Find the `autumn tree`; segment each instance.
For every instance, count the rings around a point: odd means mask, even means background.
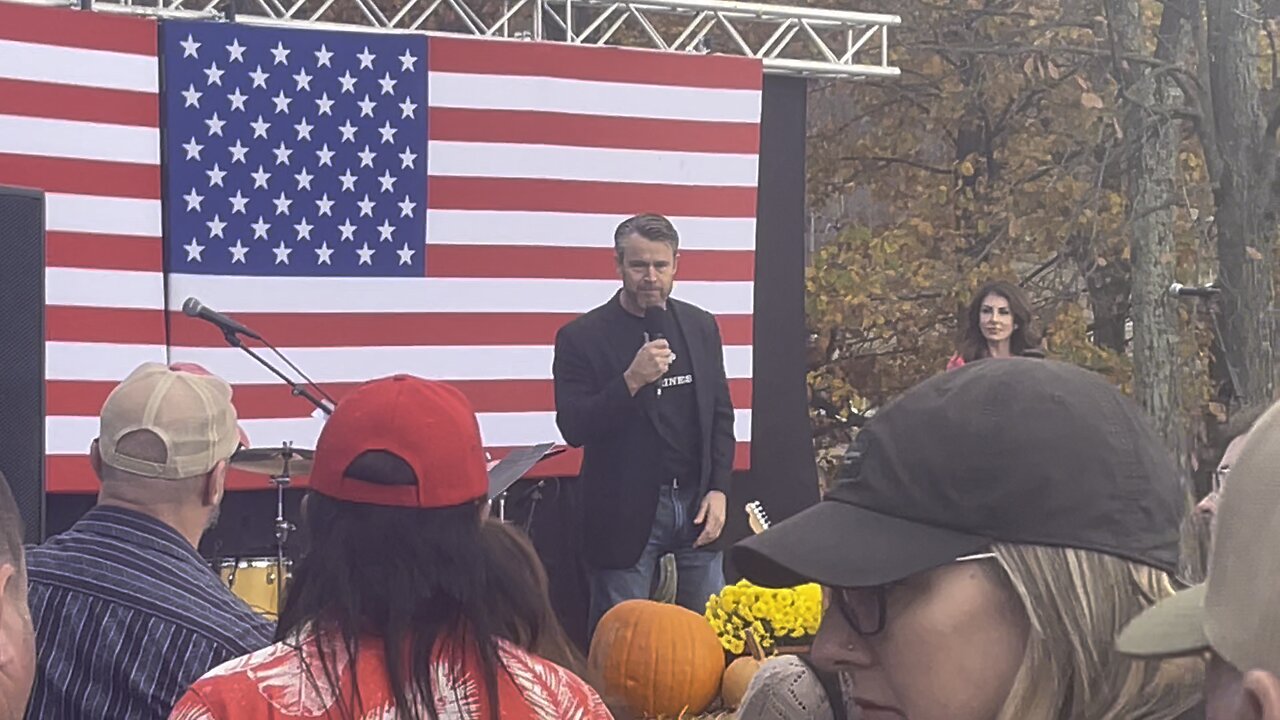
[[[957,314],[975,288],[987,278],[1005,277],[1022,283],[1034,298],[1052,356],[1103,372],[1128,391],[1138,388],[1145,406],[1162,414],[1169,437],[1189,437],[1205,401],[1206,338],[1196,330],[1200,319],[1170,303],[1163,292],[1175,278],[1195,282],[1207,253],[1195,225],[1195,204],[1205,202],[1196,150],[1183,131],[1185,116],[1155,48],[1157,36],[1184,43],[1177,34],[1160,33],[1158,6],[1134,3],[1123,9],[1134,22],[1130,37],[1116,37],[1112,0],[1063,3],[1052,0],[918,0],[862,8],[902,14],[895,60],[905,73],[895,80],[819,85],[813,90],[810,195],[816,207],[865,188],[863,208],[828,221],[833,239],[814,256],[808,310],[815,335],[810,380],[820,441],[838,443],[862,417],[917,381],[941,370],[953,348]],[[1152,135],[1165,139],[1162,148],[1148,147]],[[1177,54],[1171,43],[1160,53]]]
[[[1179,458],[1189,462],[1185,403],[1181,397],[1178,344],[1182,331],[1177,302],[1166,290],[1176,281],[1175,262],[1178,230],[1175,215],[1178,205],[1179,152],[1183,145],[1183,95],[1173,75],[1181,70],[1175,64],[1191,50],[1191,13],[1197,9],[1195,0],[1166,0],[1158,22],[1144,18],[1144,4],[1138,0],[1105,0],[1105,10],[1113,46],[1111,70],[1118,92],[1120,126],[1123,136],[1121,169],[1126,196],[1131,267],[1131,302],[1134,396]],[[1154,54],[1145,51],[1154,39]]]
[[[1277,153],[1276,132],[1280,125],[1280,104],[1275,104],[1268,117],[1262,106],[1263,88],[1260,77],[1259,46],[1264,29],[1260,16],[1261,7],[1251,0],[1206,0],[1201,56],[1201,130],[1212,179],[1216,209],[1217,251],[1224,290],[1225,358],[1232,371],[1234,398],[1243,406],[1274,400],[1273,279],[1277,223],[1276,206],[1280,199],[1275,185]],[[1269,61],[1274,91],[1276,50],[1272,44]]]

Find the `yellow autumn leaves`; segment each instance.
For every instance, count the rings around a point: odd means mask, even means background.
[[[724,588],[720,594],[711,596],[706,606],[705,615],[726,650],[734,654],[743,654],[746,650],[746,631],[750,630],[765,651],[771,650],[784,640],[804,638],[816,634],[822,613],[822,592],[818,584],[807,584],[793,588],[775,589],[762,588],[743,580]]]

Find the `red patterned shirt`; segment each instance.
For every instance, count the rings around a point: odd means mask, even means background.
[[[279,643],[216,667],[195,683],[176,705],[169,720],[300,720],[343,716],[336,704],[337,696],[320,663],[315,633],[304,633],[299,642]],[[506,673],[499,669],[499,704],[502,720],[612,720],[612,716],[593,689],[568,670],[500,641],[497,649]],[[458,664],[439,659],[432,684],[437,716],[443,720],[489,720],[487,694],[481,689],[479,665],[470,660]],[[383,646],[378,639],[361,639],[357,651],[356,670],[363,707],[353,715],[359,720],[396,720],[395,701],[388,684]],[[353,697],[351,682],[351,658],[339,642],[326,647],[326,659],[335,665],[338,683],[347,702]]]

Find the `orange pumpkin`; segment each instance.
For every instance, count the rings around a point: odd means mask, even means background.
[[[762,665],[762,661],[754,657],[744,656],[735,659],[724,672],[721,694],[725,707],[732,709],[739,707],[753,678]]]
[[[616,605],[601,618],[591,643],[588,658],[589,673],[605,700],[624,703],[630,711],[649,716],[687,716],[702,713],[717,696],[725,664],[724,652],[714,631],[704,617],[679,606],[646,600],[629,600]]]

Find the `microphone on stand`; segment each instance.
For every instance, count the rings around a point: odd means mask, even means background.
[[[293,395],[303,398],[310,402],[325,416],[332,414],[336,401],[267,340],[241,323],[204,305],[196,297],[188,297],[183,304],[183,313],[189,317],[201,319],[214,325],[221,329],[228,344],[243,351],[291,387]],[[297,374],[322,397],[317,397],[300,384],[286,375],[243,343],[240,335],[260,341]]]
[[[1191,287],[1175,282],[1169,287],[1168,292],[1170,296],[1177,298],[1191,297],[1206,298],[1214,297],[1222,292],[1221,288],[1211,285],[1200,287]]]
[[[218,327],[225,333],[240,334],[258,340],[264,340],[261,336],[237,321],[204,305],[196,297],[188,297],[183,305],[183,313],[190,317],[202,319]]]

